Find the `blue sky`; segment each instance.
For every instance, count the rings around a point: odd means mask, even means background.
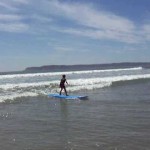
[[[52,65],[88,64],[120,62],[146,62],[150,61],[150,0],[6,0],[0,0],[0,72],[5,71],[23,70],[27,67],[33,66]]]

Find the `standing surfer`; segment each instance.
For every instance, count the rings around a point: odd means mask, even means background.
[[[60,91],[60,96],[63,89],[64,89],[66,96],[68,96],[65,85],[65,83],[69,84],[68,83],[66,79],[66,75],[62,75],[62,78],[60,82],[60,86],[61,90]]]

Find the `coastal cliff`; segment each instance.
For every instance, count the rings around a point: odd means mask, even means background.
[[[135,63],[126,62],[124,63],[119,63],[103,64],[89,64],[85,65],[87,64],[75,65],[51,65],[36,67],[29,67],[24,70],[26,72],[49,72],[47,71],[53,72],[58,71],[56,72],[61,71],[59,72],[64,71],[75,71],[79,70],[77,71],[84,70],[94,70],[107,69],[120,68],[120,67],[122,68],[137,67],[150,68],[150,63],[144,62],[146,63],[139,63],[141,62]]]

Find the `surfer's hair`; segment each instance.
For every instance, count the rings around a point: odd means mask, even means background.
[[[62,75],[63,78],[67,77],[65,76],[67,75]]]

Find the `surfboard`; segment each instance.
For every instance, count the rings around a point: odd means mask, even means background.
[[[58,98],[65,99],[87,99],[88,97],[89,96],[84,96],[74,95],[70,95],[66,96],[66,95],[52,94],[48,94],[48,97]]]

